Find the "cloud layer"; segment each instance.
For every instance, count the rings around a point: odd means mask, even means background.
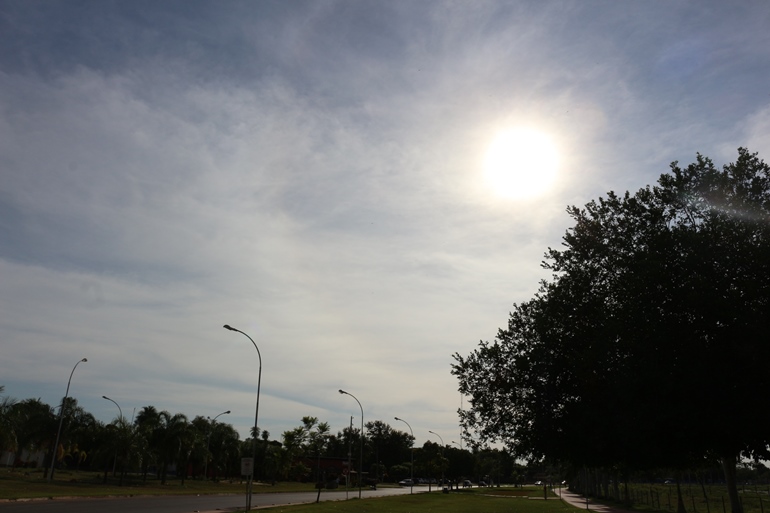
[[[247,338],[221,328],[226,322],[252,335],[263,357],[260,424],[276,437],[312,414],[341,430],[359,409],[339,388],[355,394],[365,407],[365,420],[407,418],[421,444],[433,429],[448,441],[459,436],[456,411],[463,401],[449,372],[453,352],[466,353],[505,324],[512,303],[529,299],[545,274],[539,266],[547,246],[557,246],[570,223],[563,210],[612,190],[634,190],[653,182],[672,160],[690,162],[698,151],[726,163],[741,144],[765,157],[770,150],[768,80],[770,72],[769,10],[756,6],[579,3],[328,2],[0,3],[0,58],[0,380],[9,395],[58,403],[73,365],[84,356],[70,391],[88,409],[107,422],[116,414],[102,394],[117,400],[125,411],[148,405],[192,415],[234,411],[228,418],[244,436],[253,418],[257,355]],[[560,150],[559,183],[543,197],[515,202],[500,199],[481,181],[484,151],[500,129],[531,126],[548,133]]]

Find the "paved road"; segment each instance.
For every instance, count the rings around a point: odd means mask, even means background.
[[[235,495],[163,496],[145,496],[137,497],[37,500],[0,502],[0,513],[137,513],[178,513],[211,512],[245,508],[246,494]],[[269,506],[315,502],[318,492],[303,492],[299,493],[262,493],[253,495],[252,508]],[[363,490],[362,498],[409,494],[410,488],[381,488],[377,490]],[[321,494],[321,500],[346,500],[346,491],[330,491],[324,490]],[[358,489],[351,489],[347,495],[352,499],[358,497]],[[427,492],[428,488],[417,487],[414,493]]]

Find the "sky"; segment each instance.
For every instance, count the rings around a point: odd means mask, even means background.
[[[760,1],[392,1],[0,1],[0,380],[5,396],[59,404],[72,374],[69,394],[104,423],[117,417],[116,400],[126,418],[148,405],[174,413],[219,417],[246,437],[254,422],[256,391],[260,385],[259,426],[276,439],[310,415],[330,424],[333,433],[361,422],[360,401],[366,421],[381,420],[404,432],[412,428],[418,447],[428,441],[461,442],[457,410],[468,405],[450,371],[454,353],[466,355],[505,326],[514,304],[530,299],[548,274],[540,266],[548,247],[558,248],[571,223],[565,209],[614,192],[634,191],[655,182],[674,160],[689,165],[700,152],[720,166],[736,159],[738,146],[770,159],[770,4]],[[507,195],[505,186],[490,180],[490,149],[500,138],[519,155],[529,148],[536,156],[501,163],[529,178],[550,178],[531,191],[520,183]],[[222,329],[226,323],[250,335],[260,351],[242,334]]]

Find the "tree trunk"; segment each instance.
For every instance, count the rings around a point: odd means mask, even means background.
[[[632,504],[628,486],[628,475],[624,476],[624,502],[626,506],[630,508],[631,504]]]
[[[723,456],[722,462],[731,508],[731,513],[743,513],[743,510],[738,493],[737,486],[736,472],[737,458],[734,454],[727,456]]]
[[[706,487],[705,482],[705,476],[701,475],[702,474],[696,472],[696,477],[699,480],[706,505],[707,509],[707,513],[710,513],[710,509],[709,498]]]
[[[686,511],[683,499],[680,482],[681,474],[677,473],[676,477],[677,499],[677,513],[686,513]]]

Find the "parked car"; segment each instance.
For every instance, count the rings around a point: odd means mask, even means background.
[[[413,480],[408,478],[403,480],[398,483],[400,486],[408,486],[410,487],[416,485],[414,484],[417,484],[412,481]]]

